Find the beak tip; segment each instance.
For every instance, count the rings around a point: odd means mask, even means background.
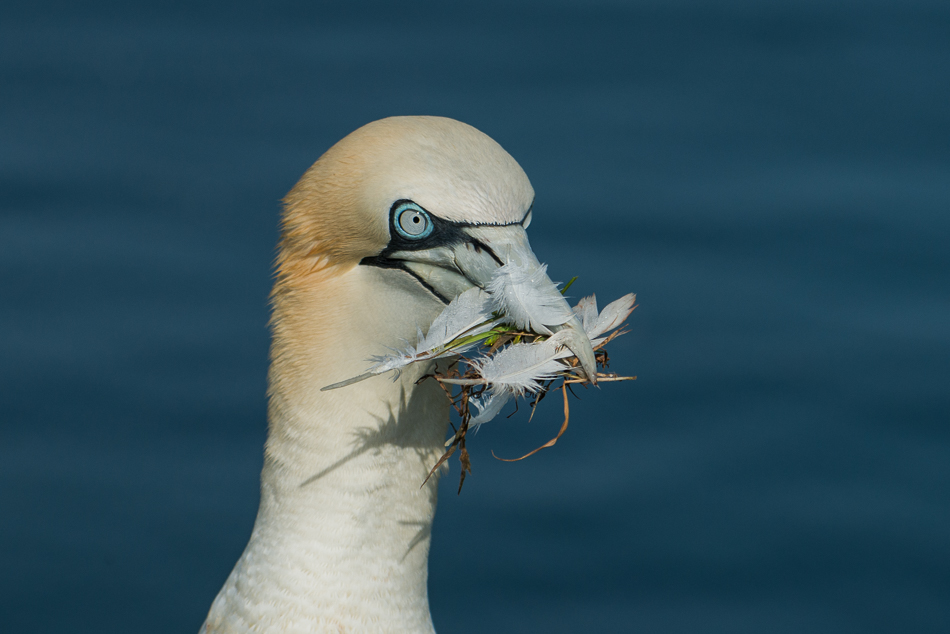
[[[587,378],[593,386],[597,386],[596,367],[590,368],[585,363],[582,367]]]

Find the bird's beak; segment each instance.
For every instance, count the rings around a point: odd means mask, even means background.
[[[401,261],[405,268],[444,299],[448,301],[475,285],[485,290],[500,266],[510,263],[533,271],[541,266],[530,247],[524,227],[518,224],[504,226],[476,225],[461,227],[458,235],[461,239],[430,249],[399,251],[388,254],[389,259]],[[596,362],[590,340],[577,317],[573,316],[561,324],[544,324],[551,332],[566,331],[563,335],[567,346],[579,360],[582,369],[592,383],[596,383]],[[548,276],[543,273],[536,284],[555,286]],[[568,315],[572,313],[569,303],[562,297]]]

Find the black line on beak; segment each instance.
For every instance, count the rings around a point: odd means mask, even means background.
[[[379,256],[363,258],[360,264],[386,269],[392,269],[404,271],[416,279],[423,287],[437,298],[441,302],[446,305],[450,303],[450,300],[440,293],[430,284],[409,268],[400,260],[394,260]]]
[[[470,243],[478,254],[483,251],[487,252],[499,266],[503,266],[504,264],[494,251],[490,247],[479,240],[474,238],[469,238],[468,243]]]

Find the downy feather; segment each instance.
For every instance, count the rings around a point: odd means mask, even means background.
[[[584,328],[591,340],[621,326],[633,310],[637,295],[630,293],[607,305],[596,317],[589,322],[586,318],[582,321]],[[594,314],[596,314],[596,299],[591,295]]]
[[[417,348],[420,351],[426,351],[435,350],[450,343],[459,336],[479,334],[488,330],[492,327],[492,323],[483,323],[492,321],[492,308],[490,298],[483,290],[476,286],[458,295],[436,318],[432,323],[424,339],[421,339]]]
[[[495,390],[505,391],[519,397],[526,392],[537,392],[540,388],[540,382],[553,378],[569,368],[559,361],[574,354],[563,345],[563,337],[558,333],[543,342],[515,344],[503,349],[494,356],[475,361],[476,368],[483,379]]]
[[[364,374],[321,388],[325,390],[343,387],[392,370],[400,370],[411,363],[434,360],[462,353],[471,348],[476,342],[448,349],[444,347],[460,336],[481,334],[491,329],[495,322],[491,320],[491,306],[488,295],[480,289],[475,287],[457,296],[433,321],[425,336],[419,328],[417,334],[417,346],[406,344],[406,349],[394,350],[392,354],[372,356],[369,360],[373,363]]]
[[[419,328],[416,346],[409,346],[404,350],[391,355],[385,355],[371,358],[377,363],[368,370],[376,374],[403,367],[414,362],[434,360],[463,353],[478,343],[472,342],[461,346],[445,347],[461,335],[470,336],[488,332],[496,322],[492,320],[489,296],[481,289],[474,287],[456,297],[433,321],[426,335]]]
[[[508,262],[496,271],[488,287],[493,307],[508,316],[518,328],[543,334],[552,334],[548,326],[561,325],[568,321],[574,314],[555,284],[546,276],[546,265],[532,266],[520,266],[512,262]]]
[[[595,293],[589,296],[582,298],[572,310],[581,322],[584,329],[589,334],[591,328],[598,316],[597,303]]]
[[[470,418],[470,424],[476,429],[481,425],[491,420],[497,416],[512,397],[512,393],[505,390],[498,390],[490,388],[477,397],[471,399],[469,403],[475,407],[478,413]]]

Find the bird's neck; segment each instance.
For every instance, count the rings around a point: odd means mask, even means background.
[[[427,594],[427,560],[437,494],[437,476],[422,484],[443,450],[449,404],[441,388],[432,380],[415,385],[425,368],[411,368],[395,381],[384,375],[334,391],[320,392],[321,387],[365,371],[367,354],[380,353],[377,342],[348,338],[339,333],[313,331],[312,321],[298,318],[323,309],[323,317],[351,327],[346,332],[385,332],[394,324],[359,324],[372,316],[356,294],[331,310],[340,314],[326,315],[324,292],[295,298],[297,314],[282,314],[278,303],[270,384],[269,432],[261,481],[261,504],[250,541],[210,610],[206,632],[281,631],[355,631],[432,632]]]

